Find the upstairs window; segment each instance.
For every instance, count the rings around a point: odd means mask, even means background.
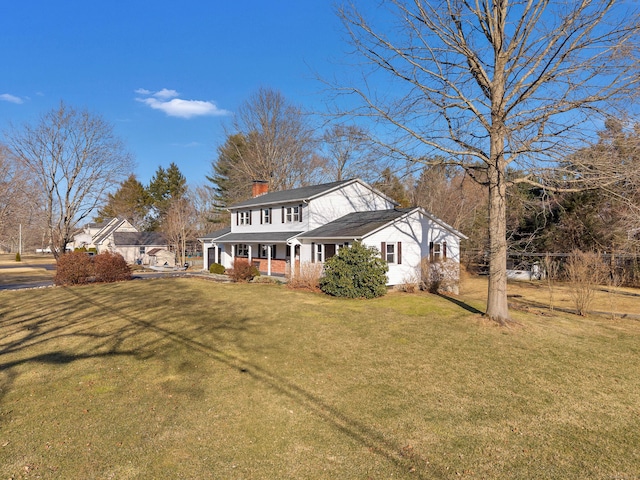
[[[302,222],[302,206],[300,205],[298,206],[282,207],[282,223],[287,223]]]
[[[271,224],[272,222],[272,213],[271,215],[272,209],[270,208],[263,208],[265,209],[261,209],[261,223],[264,224]]]
[[[237,213],[237,225],[251,225],[251,211],[241,211]]]

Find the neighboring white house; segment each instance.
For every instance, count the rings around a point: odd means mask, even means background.
[[[204,270],[212,263],[220,263],[226,268],[231,268],[235,258],[243,258],[257,265],[262,274],[295,274],[296,267],[304,263],[323,263],[340,249],[356,241],[377,248],[389,265],[388,285],[403,284],[419,272],[422,258],[460,260],[460,240],[467,237],[421,208],[396,209],[397,203],[360,179],[349,180],[277,192],[265,193],[264,182],[254,183],[254,197],[229,207],[231,218],[231,227],[211,233],[201,238],[204,252]]]
[[[163,234],[156,232],[140,232],[124,218],[114,218],[102,223],[91,223],[86,225],[81,233],[74,236],[73,249],[83,247],[88,249],[95,248],[98,254],[107,251],[120,253],[128,263],[137,263],[147,265],[155,265],[159,258],[162,258],[162,264],[168,261],[171,266],[175,265],[175,255],[171,252],[167,241]]]

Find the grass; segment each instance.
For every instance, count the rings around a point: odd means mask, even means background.
[[[54,272],[53,267],[55,264],[55,260],[52,255],[23,255],[20,262],[15,262],[15,254],[0,254],[0,286],[18,284],[30,284],[52,280]]]
[[[177,278],[69,288],[0,292],[0,478],[218,478],[222,479],[475,478],[638,478],[640,471],[640,321],[514,311],[517,326],[500,329],[469,310],[480,306],[471,285],[454,302],[434,295],[393,293],[371,301],[342,300],[274,285],[219,284],[199,279]]]

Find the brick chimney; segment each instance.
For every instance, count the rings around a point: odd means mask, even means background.
[[[266,194],[269,190],[269,186],[268,181],[262,180],[255,180],[253,181],[252,190],[252,196],[255,197]]]

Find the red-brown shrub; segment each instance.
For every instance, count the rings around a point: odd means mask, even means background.
[[[100,282],[111,282],[122,281],[131,279],[131,270],[124,258],[119,254],[106,251],[94,257],[93,258],[95,276],[95,281]]]
[[[63,255],[58,258],[57,263],[56,273],[54,277],[54,283],[57,285],[75,285],[88,283],[94,275],[94,269],[91,259],[86,253],[79,251],[75,251]]]
[[[254,277],[259,275],[259,272],[257,268],[249,263],[248,260],[236,259],[232,269],[228,270],[228,276],[235,282],[246,282],[251,281]]]

